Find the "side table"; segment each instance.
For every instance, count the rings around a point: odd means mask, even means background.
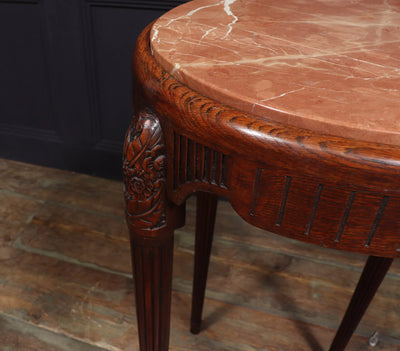
[[[144,30],[137,43],[133,59],[135,83],[135,113],[126,135],[123,162],[127,221],[130,231],[141,351],[168,351],[172,275],[173,231],[184,223],[185,198],[198,191],[194,284],[191,326],[192,333],[199,332],[218,195],[227,198],[237,213],[250,224],[277,234],[326,247],[369,255],[365,268],[330,350],[335,351],[344,349],[394,259],[400,255],[400,44],[400,5],[385,6],[384,1],[352,2],[323,0],[318,2],[289,1],[194,0],[171,11]]]

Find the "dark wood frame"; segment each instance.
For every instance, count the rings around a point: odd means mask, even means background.
[[[395,257],[400,256],[400,148],[325,135],[275,122],[274,110],[266,118],[246,114],[201,95],[174,79],[153,58],[149,45],[150,25],[139,37],[133,58],[134,76],[137,85],[135,99],[136,113],[127,134],[124,150],[124,175],[128,225],[131,233],[132,251],[141,351],[168,351],[172,267],[173,231],[184,222],[184,201],[193,192],[200,192],[197,218],[204,218],[203,225],[198,224],[196,232],[196,255],[193,308],[191,330],[197,333],[200,329],[201,315],[215,215],[217,195],[228,199],[238,214],[249,223],[278,234],[322,246],[366,254],[370,256],[348,310],[330,350],[343,350]]]

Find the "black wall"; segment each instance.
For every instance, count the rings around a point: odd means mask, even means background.
[[[146,25],[166,11],[186,1],[118,0],[0,0],[0,157],[120,179],[121,171],[121,153],[124,134],[132,114],[131,67],[131,55],[137,36]]]

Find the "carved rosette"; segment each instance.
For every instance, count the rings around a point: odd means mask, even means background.
[[[166,165],[165,146],[161,126],[157,117],[147,109],[139,113],[132,121],[128,129],[125,140],[123,165],[124,181],[124,192],[126,204],[126,213],[128,224],[136,229],[147,230],[152,230],[160,228],[166,225],[166,214],[165,209],[166,193]]]

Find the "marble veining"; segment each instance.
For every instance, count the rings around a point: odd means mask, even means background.
[[[241,110],[288,124],[334,135],[400,146],[400,0],[391,0],[194,0],[172,10],[158,19],[153,26],[151,36],[151,48],[156,60],[176,78],[204,95]]]

